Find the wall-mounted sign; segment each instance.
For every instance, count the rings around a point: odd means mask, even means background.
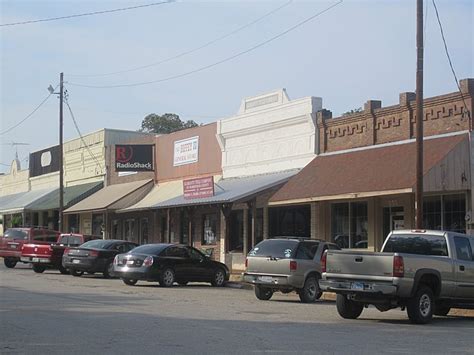
[[[54,172],[59,171],[59,162],[60,146],[58,145],[53,147],[39,151],[31,153],[29,157],[29,163],[30,177],[38,176]]]
[[[213,176],[209,177],[199,178],[185,180],[183,182],[184,199],[190,199],[210,197],[214,196],[214,181]]]
[[[174,151],[173,166],[177,166],[194,163],[198,161],[199,153],[199,136],[195,136],[197,137],[193,137],[177,141],[174,142]]]
[[[154,171],[153,155],[154,145],[115,145],[115,171]]]

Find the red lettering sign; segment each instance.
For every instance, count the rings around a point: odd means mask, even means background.
[[[192,199],[210,197],[214,196],[214,183],[213,176],[209,177],[199,178],[185,180],[183,182],[184,199]]]

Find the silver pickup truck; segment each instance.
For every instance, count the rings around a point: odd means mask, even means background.
[[[380,252],[370,252],[346,250],[342,251],[328,250],[322,259],[322,279],[320,283],[321,290],[337,293],[337,312],[345,319],[356,319],[368,305],[373,305],[382,312],[399,307],[406,310],[411,323],[424,324],[430,322],[433,315],[446,316],[452,307],[461,308],[474,308],[474,237],[452,232],[421,230],[417,231],[394,231],[389,234]]]

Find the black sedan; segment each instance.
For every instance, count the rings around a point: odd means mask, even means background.
[[[158,281],[161,287],[171,287],[176,281],[179,285],[185,285],[189,282],[210,282],[213,286],[222,287],[229,279],[229,270],[225,264],[212,260],[196,249],[190,246],[170,244],[147,244],[136,248],[128,253],[117,255],[114,260],[114,274],[122,279],[125,284],[130,285],[135,285],[139,280],[152,281]]]
[[[63,267],[67,268],[73,276],[80,276],[85,272],[92,274],[98,272],[103,273],[104,277],[108,278],[112,276],[113,268],[113,263],[114,257],[118,254],[127,252],[138,246],[138,244],[122,240],[91,240],[75,248],[67,248],[64,252],[62,262]]]

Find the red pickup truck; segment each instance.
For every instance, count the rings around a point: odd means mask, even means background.
[[[23,227],[19,228],[8,228],[0,239],[0,257],[3,257],[5,266],[8,268],[14,268],[20,260],[23,245],[27,243],[48,243],[55,242],[59,236],[59,232],[38,227]]]
[[[56,243],[29,243],[23,245],[21,253],[21,261],[25,263],[31,263],[33,270],[37,273],[43,273],[47,268],[58,269],[63,274],[69,274],[68,270],[62,266],[62,257],[65,249],[69,247],[76,247],[87,241],[100,238],[101,237],[69,233],[67,234],[61,234],[57,239]]]

